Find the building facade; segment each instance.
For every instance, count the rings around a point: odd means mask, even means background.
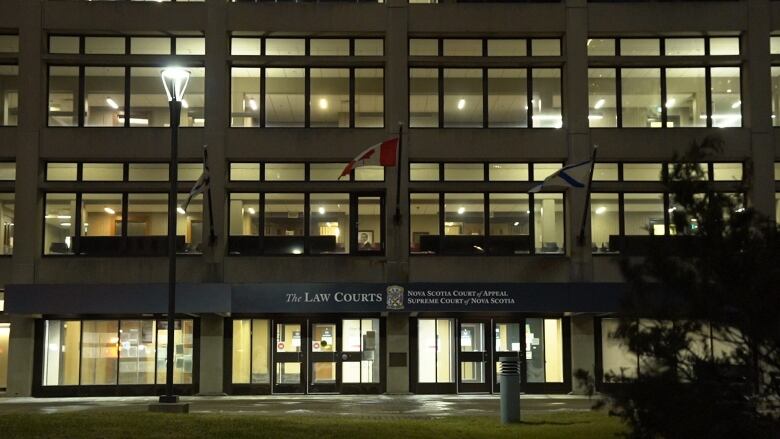
[[[579,391],[573,371],[587,369],[601,385],[605,372],[641,373],[640,362],[608,336],[624,285],[617,262],[624,256],[640,256],[651,240],[677,234],[668,216],[677,207],[658,179],[692,141],[716,134],[725,141],[724,151],[701,167],[713,190],[730,193],[769,216],[777,217],[780,146],[775,127],[780,121],[780,7],[775,1],[588,2],[584,0],[494,3],[337,2],[0,0],[0,284],[4,286],[4,310],[0,315],[0,386],[8,396],[149,395],[164,391],[167,330],[175,331],[175,383],[180,394],[355,393],[496,393],[499,357],[519,357],[525,392],[567,393]],[[181,116],[177,221],[178,311],[173,329],[166,324],[166,247],[170,121],[159,71],[166,66],[186,67],[191,73]],[[529,194],[529,190],[558,168],[590,159],[595,144],[599,146],[590,203],[581,190]],[[360,167],[339,180],[344,164],[365,148],[395,136],[402,140],[399,167]],[[203,169],[203,145],[208,145],[210,197],[196,197],[185,210],[186,195]]]

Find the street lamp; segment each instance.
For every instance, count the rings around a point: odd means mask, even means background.
[[[183,97],[190,78],[190,71],[179,67],[170,67],[161,70],[161,77],[169,103],[171,135],[171,149],[169,169],[168,220],[168,253],[169,263],[167,333],[166,389],[165,394],[159,398],[159,403],[178,403],[178,396],[174,395],[173,386],[175,312],[176,257],[176,223],[177,205],[178,131]]]

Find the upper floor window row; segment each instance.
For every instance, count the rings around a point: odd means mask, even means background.
[[[0,34],[0,53],[5,54],[14,54],[19,52],[19,39],[18,35],[14,34]]]
[[[120,181],[133,182],[168,182],[169,163],[110,163],[106,162],[98,163],[48,162],[46,166],[46,172],[45,177],[46,181],[60,182],[69,181],[85,181],[108,182]],[[203,170],[203,163],[178,163],[178,181],[197,181]]]
[[[774,55],[779,54],[780,54],[780,35],[774,35],[770,37],[770,54]]]
[[[50,66],[48,80],[48,127],[72,127],[76,126],[99,127],[164,127],[170,124],[168,100],[160,77],[161,67],[133,67],[127,66],[115,67],[93,66]],[[205,67],[187,67],[191,74],[185,97],[182,102],[181,127],[201,127],[205,125],[204,105],[205,97]]]
[[[88,1],[112,1],[117,2],[115,1],[126,2],[154,2],[158,3],[165,2],[176,2],[180,3],[187,2],[205,2],[205,0],[85,0]]]
[[[562,254],[565,249],[565,219],[564,193],[422,193],[416,192],[409,195],[410,227],[410,255],[485,255]]]
[[[771,94],[772,102],[772,113],[771,117],[772,121],[772,125],[776,127],[780,126],[780,66],[771,66],[771,80],[772,96]]]
[[[45,214],[43,220],[43,254],[50,255],[129,256],[167,256],[168,193],[74,193],[46,193],[45,198]],[[177,253],[201,253],[203,245],[203,195],[197,195],[185,210],[182,206],[188,196],[185,192],[177,195],[176,243]]]
[[[741,88],[741,67],[680,67],[668,68],[648,67],[628,68],[588,68],[589,113],[588,118],[591,128],[612,127],[644,127],[648,128],[701,127],[742,127]]]
[[[286,67],[265,68],[233,67],[231,71],[231,127],[277,127],[380,128],[384,126],[384,70],[380,68],[340,68]]]
[[[384,252],[385,203],[383,193],[230,193],[229,198],[229,227],[228,252],[232,255],[304,255],[345,254],[378,255]]]
[[[345,182],[354,181],[385,181],[384,166],[365,166],[354,169],[350,175],[340,179],[338,179],[347,163],[277,163],[267,162],[261,163],[247,162],[235,163],[230,163],[230,181],[274,182],[295,181],[341,181]]]
[[[15,226],[14,222],[15,214],[15,194],[11,192],[6,192],[4,193],[0,193],[0,255],[12,255],[14,246],[14,230]],[[2,308],[0,306],[0,312],[2,312]]]
[[[479,128],[561,128],[563,100],[561,90],[561,68],[410,68],[409,99],[410,127]]]
[[[416,182],[429,181],[473,181],[477,182],[486,181],[494,182],[509,181],[541,181],[562,167],[563,163],[456,163],[452,162],[440,163],[411,162],[410,167],[410,181]],[[593,181],[661,181],[664,172],[671,163],[596,163],[593,175]],[[739,162],[700,163],[700,168],[703,179],[710,181],[741,181],[743,177],[743,164]]]
[[[636,37],[626,38],[588,38],[587,43],[588,56],[701,56],[710,55],[719,56],[740,54],[740,39],[737,35],[732,37],[683,37],[649,38]]]
[[[674,163],[596,163],[593,176],[593,181],[661,181],[666,172],[671,169]],[[709,162],[699,164],[698,168],[702,179],[706,181],[739,182],[743,180],[743,162]]]
[[[16,169],[15,162],[0,162],[0,182],[7,181],[15,181],[16,177]]]
[[[673,217],[675,212],[682,212],[682,206],[676,202],[673,194],[665,193],[645,193],[629,192],[611,193],[593,192],[590,199],[592,252],[601,254],[623,252],[630,254],[641,253],[652,245],[652,237],[688,234],[698,228],[697,220],[693,217],[688,220],[684,230],[677,230]],[[744,195],[736,193],[726,193],[722,195],[731,196],[736,206],[735,212],[742,212]],[[705,194],[694,194],[698,198]]]
[[[452,162],[442,163],[434,163],[412,162],[410,166],[409,179],[414,182],[431,181],[535,181],[541,181],[548,176],[562,167],[562,163],[456,163]]]
[[[290,37],[273,37],[235,36],[231,37],[231,55],[244,56],[371,56],[384,56],[384,40],[380,38],[346,38],[342,37],[322,38],[300,37],[296,38]]]
[[[409,56],[473,56],[506,57],[545,56],[561,56],[561,42],[559,38],[536,38],[532,39],[518,38],[485,39],[471,38],[447,38],[443,39],[429,38],[410,38],[409,43]]]
[[[205,55],[205,38],[201,36],[178,36],[174,37],[150,36],[96,36],[74,35],[50,35],[48,50],[49,54],[116,55]]]
[[[20,84],[19,83],[19,70],[18,65],[12,64],[8,64],[4,65],[0,64],[0,126],[14,126],[18,125],[19,93]]]

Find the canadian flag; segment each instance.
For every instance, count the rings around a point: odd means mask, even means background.
[[[375,165],[387,167],[394,167],[397,163],[397,154],[399,139],[400,138],[396,137],[370,147],[363,151],[347,164],[339,177],[339,179],[350,174],[352,170],[358,167]]]

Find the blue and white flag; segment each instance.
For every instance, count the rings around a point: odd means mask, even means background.
[[[545,189],[551,189],[584,188],[588,185],[591,171],[592,160],[588,160],[583,162],[563,167],[549,176],[540,184],[530,189],[528,193],[534,193],[539,192]]]

